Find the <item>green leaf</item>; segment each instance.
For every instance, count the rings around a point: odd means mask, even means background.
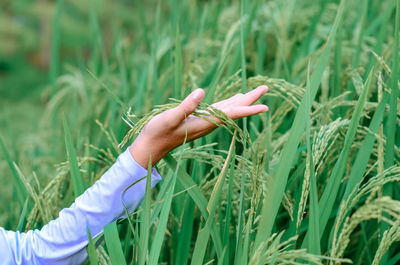
[[[16,195],[19,202],[21,206],[23,206],[27,197],[27,193],[26,189],[19,176],[13,162],[5,144],[1,136],[0,137],[0,147],[4,155],[6,161],[11,172],[13,179],[13,183],[15,187],[16,191]]]
[[[400,0],[396,0],[396,9],[394,33],[394,42],[392,54],[392,75],[390,80],[390,84],[391,94],[389,102],[389,110],[388,117],[386,123],[386,132],[385,130],[386,141],[384,157],[384,165],[385,169],[389,168],[395,164],[395,154],[396,138],[398,134],[397,118],[398,114],[399,86],[400,75],[399,62],[399,51],[400,47],[399,43],[400,19]],[[392,197],[395,189],[394,185],[392,183],[383,187],[383,195]],[[389,224],[382,222],[381,225],[381,237],[389,228]],[[387,253],[382,257],[381,263],[384,264],[388,261],[389,256]],[[388,214],[385,214],[385,217],[388,217]]]
[[[23,232],[24,221],[25,221],[27,213],[29,202],[28,197],[25,201],[20,217],[18,223],[16,230],[17,231]]]
[[[391,96],[389,102],[389,110],[388,117],[386,125],[386,131],[385,133],[387,141],[386,142],[384,158],[385,158],[385,169],[388,168],[394,164],[395,150],[395,144],[397,125],[397,104],[399,93],[398,83],[400,79],[399,62],[399,48],[400,50],[399,41],[399,35],[400,11],[400,0],[397,0],[395,25],[395,29],[393,51],[392,71],[392,75],[390,81]]]
[[[246,189],[244,175],[241,175],[240,197],[239,202],[239,210],[237,219],[238,219],[237,223],[236,236],[235,260],[235,265],[240,265],[240,261],[242,253],[241,252],[243,248],[242,247],[242,236],[243,228],[244,210],[245,212],[244,205],[244,196]]]
[[[164,238],[165,233],[167,226],[170,209],[176,181],[176,174],[174,174],[168,184],[168,187],[160,215],[155,235],[152,241],[151,249],[149,257],[149,261],[148,264],[153,265],[151,264],[157,265],[160,256],[161,248]]]
[[[310,253],[314,254],[319,255],[321,254],[321,250],[319,236],[320,232],[319,223],[319,215],[318,194],[315,173],[314,169],[313,156],[311,144],[310,139],[311,138],[310,131],[310,112],[305,113],[306,119],[306,139],[308,159],[309,166],[310,172],[310,195],[309,218],[309,228],[308,230],[310,234],[308,248]],[[311,111],[310,89],[306,89],[306,95],[305,93],[306,103],[306,110]],[[310,65],[308,65],[307,80],[307,86],[309,85]]]
[[[99,260],[97,254],[95,245],[96,241],[92,238],[92,235],[90,230],[88,227],[88,236],[89,242],[87,246],[87,251],[89,259],[90,264],[93,265],[97,265],[99,264]]]
[[[126,265],[126,262],[122,248],[120,239],[118,233],[117,224],[116,226],[116,221],[114,221],[106,226],[104,229],[104,235],[105,241],[110,257],[111,263],[114,265]]]
[[[369,127],[368,133],[362,143],[361,147],[358,152],[354,163],[353,164],[350,175],[347,182],[345,191],[342,199],[346,200],[351,192],[355,189],[360,182],[363,176],[368,164],[374,145],[379,128],[383,118],[386,105],[388,100],[389,94],[385,93],[385,94],[382,100],[379,104],[374,114]]]
[[[85,190],[86,189],[86,185],[85,185],[79,168],[78,161],[73,144],[72,145],[72,140],[69,127],[68,126],[66,119],[64,118],[63,123],[64,121],[64,130],[66,146],[70,167],[71,175],[73,190],[75,198],[76,198],[82,194]]]
[[[51,58],[49,74],[51,87],[51,96],[54,97],[56,93],[57,86],[56,84],[57,78],[59,74],[59,48],[60,44],[61,26],[61,21],[63,5],[63,0],[57,0],[56,3],[56,11],[53,17],[52,25],[53,25],[52,35],[51,48]]]
[[[195,218],[195,204],[188,194],[186,194],[185,199],[186,203],[182,218],[181,223],[177,245],[177,249],[176,253],[175,264],[187,264],[188,262],[192,239],[193,229],[195,225],[194,221],[198,221]],[[197,161],[194,161],[193,165],[192,174],[191,174],[195,180],[197,176],[201,175],[204,169],[204,165]]]
[[[140,228],[139,251],[140,249],[139,261],[139,265],[143,265],[145,264],[148,252],[149,238],[150,229],[151,207],[151,173],[152,167],[151,158],[150,158],[148,166],[148,171],[146,185],[146,190],[144,200],[143,202],[142,221]]]
[[[230,166],[230,170],[228,186],[227,202],[225,218],[224,217],[225,222],[225,226],[223,236],[223,245],[225,246],[226,250],[226,254],[224,258],[224,264],[227,265],[229,264],[230,252],[230,232],[232,205],[232,195],[234,176],[234,161],[233,159]]]
[[[178,98],[183,96],[182,93],[182,54],[181,41],[179,29],[179,25],[177,23],[176,28],[175,48],[175,52],[174,77],[174,96]]]
[[[238,260],[240,260],[239,264],[243,265],[247,265],[248,261],[248,253],[250,242],[250,233],[252,229],[253,216],[251,213],[247,221],[245,230],[244,241],[242,248],[241,252],[240,250],[241,255],[240,255]]]

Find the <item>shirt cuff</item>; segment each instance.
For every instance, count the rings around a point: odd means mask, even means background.
[[[128,147],[118,158],[118,159],[121,164],[126,170],[131,177],[136,180],[141,179],[137,177],[141,175],[143,176],[147,176],[148,172],[148,169],[140,165],[133,157],[130,152]],[[152,169],[152,181],[154,180],[158,180],[158,181],[162,180],[162,178],[154,167]]]
[[[148,172],[148,170],[140,165],[133,157],[130,152],[128,147],[118,158],[117,162],[124,170],[128,176],[130,181],[126,183],[125,188],[121,195],[121,203],[123,202],[127,208],[128,212],[131,213],[135,210],[143,199],[144,198]],[[153,188],[162,178],[155,168],[153,166],[151,173],[151,188]],[[126,212],[118,218],[118,219],[127,217]]]

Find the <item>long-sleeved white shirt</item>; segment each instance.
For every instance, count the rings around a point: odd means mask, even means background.
[[[23,264],[81,264],[87,259],[88,227],[94,237],[103,232],[103,228],[111,222],[126,216],[123,205],[123,201],[129,212],[133,212],[145,196],[146,177],[128,189],[124,194],[122,203],[122,194],[128,186],[147,175],[147,170],[138,164],[127,150],[120,155],[114,165],[92,186],[79,196],[71,206],[61,211],[58,218],[50,222],[40,230],[33,230],[23,233],[4,230],[0,227],[0,265]],[[153,188],[161,179],[160,174],[153,168],[151,182]]]

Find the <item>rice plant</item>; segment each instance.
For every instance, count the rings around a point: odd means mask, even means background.
[[[152,117],[175,106],[196,87],[206,89],[206,97],[194,114],[207,120],[212,115],[223,121],[213,133],[176,149],[156,165],[163,179],[153,191],[147,184],[145,199],[134,213],[105,227],[103,235],[90,239],[88,264],[221,264],[398,264],[400,260],[400,100],[400,59],[400,0],[270,0],[200,1],[196,0],[142,1],[63,0],[43,1],[6,0],[0,6],[0,39],[0,63],[0,170],[1,174],[0,199],[0,225],[10,230],[24,231],[40,228],[55,217],[109,168]],[[267,85],[270,91],[259,101],[269,106],[269,112],[234,122],[224,113],[212,107],[212,103],[239,93],[244,93],[260,85]]]

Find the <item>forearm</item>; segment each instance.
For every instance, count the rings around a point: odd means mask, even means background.
[[[0,230],[0,252],[7,251],[9,255],[1,255],[4,256],[10,256],[10,260],[4,264],[80,264],[87,258],[86,247],[88,243],[88,228],[94,237],[98,235],[103,231],[104,226],[113,221],[125,216],[125,212],[122,199],[126,205],[129,212],[133,211],[143,199],[145,191],[146,179],[140,181],[123,193],[130,185],[147,175],[147,170],[138,164],[132,157],[128,149],[120,156],[115,164],[90,188],[83,194],[75,200],[71,207],[61,211],[58,218],[46,225],[40,230],[30,231],[26,233],[18,233],[2,230]],[[162,179],[154,169],[152,175],[152,187]]]

